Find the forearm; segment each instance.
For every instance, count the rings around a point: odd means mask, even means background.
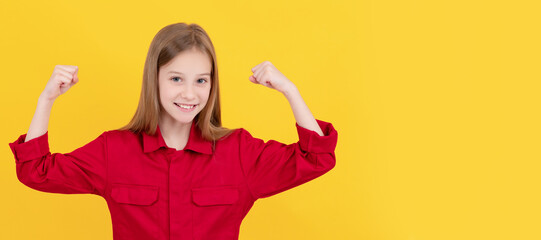
[[[324,135],[322,131],[302,97],[296,86],[292,85],[283,92],[284,95],[288,100],[293,112],[295,118],[298,125],[304,128],[317,132],[320,136]]]
[[[38,102],[35,113],[32,120],[28,131],[26,136],[25,141],[26,142],[34,138],[41,136],[47,132],[50,115],[54,101],[48,100],[39,96]]]

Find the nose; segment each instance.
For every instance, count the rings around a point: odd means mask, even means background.
[[[183,100],[184,99],[188,100],[192,100],[196,97],[195,96],[193,89],[193,86],[192,88],[191,84],[187,84],[181,87],[181,89],[180,94]]]

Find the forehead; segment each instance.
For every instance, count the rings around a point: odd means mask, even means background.
[[[194,73],[196,74],[210,72],[212,64],[210,59],[206,54],[195,48],[191,48],[193,49],[183,51],[178,54],[171,61],[164,65],[160,69],[161,71],[165,70],[166,72],[171,71],[176,71],[185,73],[189,74],[190,73]]]

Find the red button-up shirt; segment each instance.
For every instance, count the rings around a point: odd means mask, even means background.
[[[332,124],[316,119],[325,136],[296,125],[299,141],[288,145],[272,140],[266,142],[253,136],[243,128],[236,129],[232,134],[217,141],[213,152],[213,143],[202,138],[199,130],[193,122],[188,141],[183,150],[177,150],[166,145],[159,130],[153,136],[117,130],[106,131],[92,141],[70,153],[49,153],[48,132],[25,143],[26,133],[9,145],[15,157],[17,177],[26,186],[40,191],[65,194],[88,193],[102,196],[106,201],[111,214],[114,240],[156,239],[172,239],[176,240],[191,239],[238,239],[241,222],[258,198],[264,198],[298,186],[328,172],[335,166],[335,149],[337,141],[337,133]]]

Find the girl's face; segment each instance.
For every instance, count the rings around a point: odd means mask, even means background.
[[[211,85],[211,68],[212,64],[209,57],[195,48],[181,52],[167,64],[160,67],[158,75],[159,83],[159,94],[161,106],[164,110],[162,117],[169,118],[181,123],[187,124],[192,122],[194,118],[206,105],[210,93]]]

